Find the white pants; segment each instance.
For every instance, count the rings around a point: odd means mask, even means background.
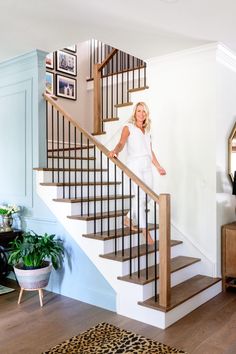
[[[132,198],[132,202],[131,209],[127,215],[128,217],[132,219],[134,225],[139,225],[140,228],[146,228],[146,214],[145,212],[146,208],[146,193],[139,187],[139,209],[138,206],[138,189],[136,184],[132,181],[132,193],[136,197]],[[151,158],[148,154],[147,156],[137,157],[127,161],[127,167],[133,172],[150,188],[152,188],[153,184],[152,165]],[[149,203],[150,197],[149,196],[147,200]]]

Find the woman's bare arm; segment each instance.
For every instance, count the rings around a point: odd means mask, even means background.
[[[152,149],[152,145],[151,144],[152,158],[152,162],[156,168],[160,175],[166,175],[166,171],[165,170],[160,164],[158,161],[154,152]]]
[[[111,157],[117,157],[119,153],[120,152],[122,151],[127,141],[129,134],[130,134],[128,126],[124,126],[124,127],[122,131],[120,139],[118,143],[115,148],[111,151],[109,152],[108,156]]]

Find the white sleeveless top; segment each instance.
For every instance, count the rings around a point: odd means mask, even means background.
[[[127,126],[129,130],[130,133],[128,137],[126,145],[127,147],[127,159],[130,160],[137,157],[149,156],[152,160],[151,143],[151,137],[150,132],[145,132],[145,135],[141,130],[141,129],[137,127],[133,124],[132,123],[128,123],[124,126]]]

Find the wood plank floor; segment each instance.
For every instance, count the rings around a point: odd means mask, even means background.
[[[36,292],[24,292],[21,305],[17,305],[19,290],[0,296],[0,354],[38,354],[63,341],[86,330],[100,322],[107,322],[175,347],[186,350],[190,354],[236,354],[236,292],[232,290],[226,293],[221,293],[213,299],[165,330],[159,329],[127,318],[106,310],[56,294],[45,292],[44,307],[40,309],[38,296]],[[16,284],[11,280],[6,280],[5,285],[17,288]]]

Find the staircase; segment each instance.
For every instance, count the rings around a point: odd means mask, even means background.
[[[118,159],[107,159],[108,150],[91,135],[79,126],[72,117],[63,110],[49,95],[45,94],[45,98],[47,106],[47,167],[37,169],[37,189],[40,196],[103,275],[117,293],[116,305],[117,313],[161,328],[165,328],[213,297],[221,291],[221,280],[204,275],[204,270],[200,258],[187,255],[183,242],[170,239],[170,195],[157,195],[136,176]],[[150,247],[147,243],[138,224],[138,230],[134,231],[130,227],[124,226],[124,218],[135,203],[132,192],[131,184],[136,186],[138,191],[142,189],[146,196],[146,226],[150,231],[155,242]]]

